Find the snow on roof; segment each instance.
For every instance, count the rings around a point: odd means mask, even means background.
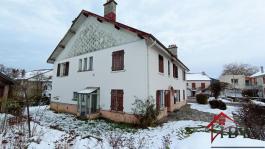
[[[51,69],[42,69],[38,70],[35,70],[28,72],[27,71],[23,77],[21,75],[17,78],[15,79],[21,80],[25,80],[32,79],[37,76],[39,75],[43,75],[43,77],[48,78],[50,78],[52,75],[53,70]]]
[[[210,81],[211,80],[210,77],[209,77],[206,75],[204,75],[200,73],[187,73],[187,80],[189,81],[193,80],[193,81],[197,80],[195,81]]]
[[[265,72],[261,73],[263,72],[260,71],[256,73],[251,76],[252,77],[256,77],[265,75]]]

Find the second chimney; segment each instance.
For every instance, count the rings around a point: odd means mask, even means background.
[[[107,2],[103,5],[104,7],[104,17],[110,20],[115,22],[116,20],[116,8],[117,2],[116,4],[115,0],[107,0]]]
[[[177,57],[177,51],[178,47],[174,44],[170,45],[169,45],[168,49],[173,55]]]
[[[262,65],[261,68],[261,73],[264,73],[264,69]]]

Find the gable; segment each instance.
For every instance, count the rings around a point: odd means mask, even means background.
[[[121,28],[115,28],[113,24],[106,22],[98,21],[97,18],[91,16],[86,18],[85,17],[84,21],[77,30],[74,36],[70,39],[68,43],[66,43],[65,47],[63,50],[56,59],[57,61],[60,60],[77,56],[87,53],[95,51],[112,47],[122,45],[127,43],[134,42],[141,39],[137,36],[137,35],[131,32],[129,32]]]

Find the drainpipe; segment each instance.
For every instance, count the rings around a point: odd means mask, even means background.
[[[151,48],[157,43],[156,40],[153,40],[153,43],[149,46],[147,46],[147,94],[148,98],[150,94],[149,88],[150,90],[150,82],[149,78],[150,80],[149,75],[149,49]]]

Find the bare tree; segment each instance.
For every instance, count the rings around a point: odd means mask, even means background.
[[[222,75],[241,75],[250,76],[254,74],[259,71],[258,67],[247,64],[237,63],[232,63],[224,65],[224,69],[222,73]]]

